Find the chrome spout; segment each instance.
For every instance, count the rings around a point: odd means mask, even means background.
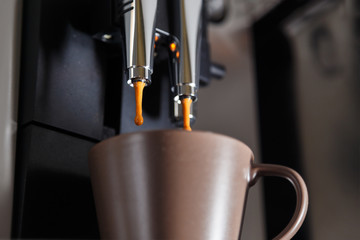
[[[180,14],[180,29],[179,40],[180,44],[179,48],[180,54],[179,77],[176,83],[175,90],[176,91],[175,100],[179,102],[183,98],[191,97],[194,103],[197,99],[197,95],[199,84],[199,62],[200,48],[199,48],[201,37],[200,31],[202,12],[202,0],[180,0],[179,8]]]
[[[153,58],[154,44],[155,24],[155,20],[157,5],[157,0],[131,0],[133,1],[124,0],[123,3],[124,21],[126,53],[127,79],[128,84],[132,86],[134,82],[140,81],[145,82],[148,86],[151,82],[151,75],[153,71]]]

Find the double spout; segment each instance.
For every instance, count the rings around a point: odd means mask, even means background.
[[[124,17],[124,21],[127,73],[127,81],[129,85],[135,88],[136,106],[136,112],[135,123],[140,126],[143,122],[142,115],[142,92],[143,88],[151,83],[151,75],[153,71],[153,66],[155,27],[155,19],[158,0],[134,0],[130,1],[124,0],[123,7]],[[191,104],[197,100],[197,95],[199,84],[199,51],[201,18],[202,8],[202,0],[177,0],[176,10],[179,11],[179,17],[181,18],[176,21],[179,25],[177,35],[179,39],[178,47],[179,67],[178,75],[173,82],[174,86],[174,103],[182,105],[183,121],[185,130],[191,130],[190,126]]]

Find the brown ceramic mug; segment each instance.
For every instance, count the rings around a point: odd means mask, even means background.
[[[252,151],[243,143],[235,139],[214,133],[197,131],[189,132],[178,130],[167,130],[165,131],[154,131],[125,134],[103,141],[92,148],[89,155],[90,170],[101,237],[105,239],[138,240],[237,240],[241,228],[247,192],[260,176],[278,176],[288,179],[294,186],[297,196],[297,206],[293,217],[288,225],[275,239],[290,239],[299,229],[305,217],[308,203],[308,195],[305,183],[298,173],[291,169],[278,165],[254,164]]]

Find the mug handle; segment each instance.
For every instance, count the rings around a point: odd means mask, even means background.
[[[278,235],[273,240],[287,240],[292,238],[297,232],[301,226],[305,218],[307,212],[308,204],[308,193],[307,188],[303,179],[297,172],[290,168],[278,165],[268,164],[252,164],[249,186],[253,186],[261,176],[275,176],[284,178],[288,180],[293,186],[296,192],[297,200],[295,211],[290,221],[284,230]]]

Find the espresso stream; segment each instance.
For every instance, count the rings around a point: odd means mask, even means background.
[[[189,131],[191,131],[192,130],[190,126],[190,109],[192,101],[192,99],[190,98],[185,98],[181,100],[183,113],[183,129]]]
[[[145,83],[140,81],[134,83],[135,92],[136,108],[136,115],[134,120],[135,124],[139,126],[143,124],[142,107],[143,90],[145,86]]]
[[[143,91],[145,86],[145,82],[138,81],[133,84],[135,89],[136,112],[136,115],[134,121],[136,125],[140,126],[143,124],[142,107]],[[181,100],[183,113],[183,129],[187,131],[191,131],[190,120],[190,108],[192,103],[192,99],[190,98],[185,98]]]

